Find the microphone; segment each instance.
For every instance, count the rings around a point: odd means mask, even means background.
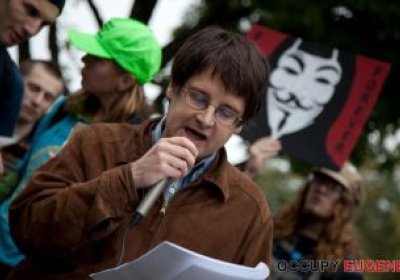
[[[140,203],[135,212],[129,224],[129,228],[131,228],[140,222],[143,217],[148,213],[150,209],[154,204],[157,199],[167,184],[169,180],[166,178],[161,180],[152,187],[148,192]]]

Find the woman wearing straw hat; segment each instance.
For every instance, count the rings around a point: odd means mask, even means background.
[[[343,259],[360,259],[361,253],[354,225],[354,218],[357,210],[363,200],[364,195],[361,175],[353,165],[347,162],[340,170],[336,171],[321,167],[314,168],[305,184],[293,201],[285,206],[274,218],[274,263],[272,271],[273,279],[282,280],[288,279],[293,280],[360,280],[364,278],[361,273],[344,271]],[[322,269],[316,265],[324,261],[329,261],[329,266]],[[290,269],[284,267],[290,263]],[[313,265],[307,267],[307,264]]]

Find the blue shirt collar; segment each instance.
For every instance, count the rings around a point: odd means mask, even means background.
[[[164,191],[164,196],[165,200],[169,200],[173,196],[175,192],[187,186],[201,176],[210,166],[216,157],[216,153],[213,153],[208,156],[197,163],[195,165],[189,172],[188,174],[179,180],[171,181],[166,187]],[[152,130],[152,143],[153,145],[160,139],[165,128],[165,115]],[[170,188],[175,188],[171,193]]]

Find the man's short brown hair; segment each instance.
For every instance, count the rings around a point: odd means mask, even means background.
[[[43,66],[46,70],[48,72],[52,75],[58,79],[63,80],[62,74],[60,70],[56,64],[50,61],[37,59],[27,59],[20,63],[20,70],[23,76],[26,76],[30,74],[35,65],[39,64],[43,65]]]

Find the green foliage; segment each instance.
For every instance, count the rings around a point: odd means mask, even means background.
[[[400,196],[399,181],[394,172],[375,169],[373,164],[362,171],[365,179],[366,199],[360,210],[357,219],[357,227],[360,233],[360,238],[363,249],[364,249],[365,259],[388,259],[386,260],[398,259],[400,252]],[[379,279],[387,280],[392,279],[399,279],[395,273],[387,273],[379,275]],[[378,275],[371,273],[367,275],[368,279],[378,279]]]

